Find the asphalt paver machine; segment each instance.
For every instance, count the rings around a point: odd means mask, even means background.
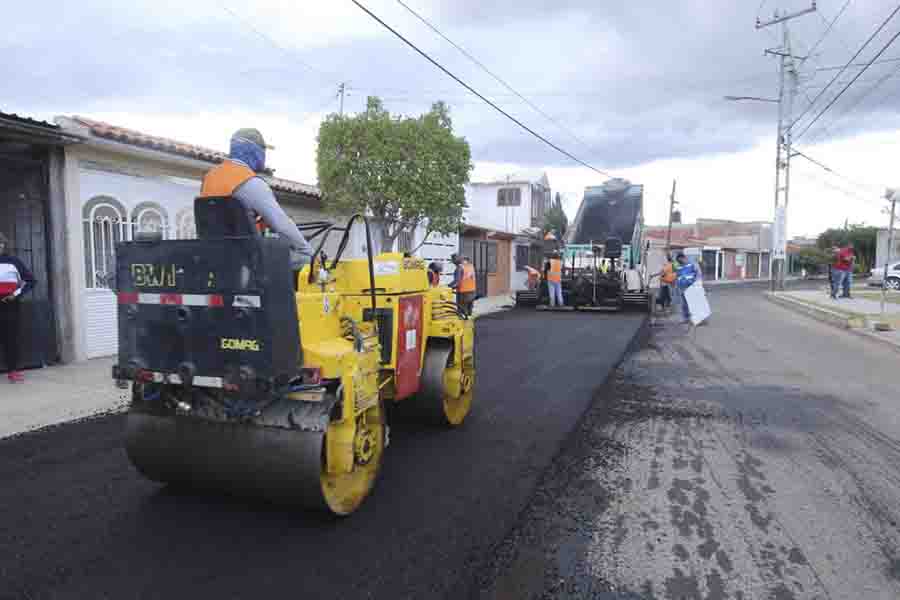
[[[344,515],[356,510],[374,487],[388,442],[387,408],[397,403],[425,425],[459,426],[470,411],[475,383],[474,324],[454,302],[450,289],[429,287],[424,262],[391,252],[359,259],[343,258],[353,225],[365,227],[368,249],[372,248],[368,220],[357,214],[343,229],[324,222],[300,226],[317,245],[312,264],[295,273],[290,269],[290,251],[285,240],[260,236],[233,198],[202,199],[195,204],[198,240],[141,240],[117,245],[119,358],[112,377],[130,382],[132,393],[124,440],[129,459],[142,474],[155,481],[228,492]],[[332,234],[343,234],[334,258],[324,256],[325,238]]]
[[[643,186],[630,184],[627,180],[612,179],[600,186],[587,187],[581,206],[567,234],[565,244],[545,243],[545,257],[558,256],[562,263],[562,287],[565,309],[582,309],[605,308],[622,309],[631,307],[648,311],[652,308],[648,274],[645,269],[647,248],[642,239],[643,220],[642,211]],[[537,290],[517,293],[517,305],[547,307],[549,296],[546,281],[542,281]]]

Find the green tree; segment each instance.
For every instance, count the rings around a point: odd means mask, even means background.
[[[542,235],[550,231],[554,232],[558,239],[562,240],[566,233],[568,226],[568,219],[562,207],[561,193],[557,192],[553,203],[549,209],[545,212],[542,228]]]
[[[817,239],[817,244],[820,249],[827,251],[834,247],[839,247],[849,243],[853,243],[857,257],[858,271],[869,271],[874,264],[877,242],[877,228],[863,224],[849,224],[842,228],[830,228],[823,232]]]
[[[418,117],[391,116],[377,97],[368,97],[366,111],[352,116],[331,115],[320,126],[317,151],[317,173],[324,206],[331,214],[344,215],[360,212],[373,218],[380,224],[382,249],[392,249],[399,234],[424,224],[427,236],[433,233],[447,234],[459,231],[466,205],[464,188],[472,168],[470,149],[466,139],[454,136],[448,106],[442,102],[435,103],[429,112]]]
[[[814,248],[802,248],[799,252],[795,262],[796,268],[795,270],[806,269],[808,273],[815,274],[824,271],[831,260],[831,254],[825,250],[813,247]]]

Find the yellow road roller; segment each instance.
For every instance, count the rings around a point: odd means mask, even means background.
[[[372,248],[368,220],[357,214],[343,229],[324,222],[300,226],[317,245],[312,263],[298,272],[291,270],[290,249],[284,240],[260,235],[234,198],[207,198],[195,204],[198,240],[139,239],[117,245],[116,282],[118,301],[119,357],[112,374],[118,382],[130,382],[132,397],[126,423],[125,446],[130,461],[145,476],[158,482],[241,495],[342,515],[350,514],[362,504],[376,482],[388,440],[387,408],[395,403],[426,425],[452,427],[462,424],[471,409],[475,379],[474,324],[455,303],[450,289],[429,287],[424,261],[395,253],[344,260],[352,226],[365,227],[368,248]],[[325,238],[343,233],[335,257],[324,256]]]

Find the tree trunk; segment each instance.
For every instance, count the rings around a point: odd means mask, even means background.
[[[397,236],[396,234],[392,235],[390,231],[391,228],[389,224],[385,223],[379,224],[380,234],[380,252],[383,253],[392,251],[394,246],[394,242]]]

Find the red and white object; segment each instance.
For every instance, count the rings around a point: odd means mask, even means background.
[[[395,395],[398,400],[412,395],[418,391],[420,377],[423,324],[422,320],[423,298],[420,294],[415,296],[401,297],[398,304],[398,334]]]
[[[21,275],[15,265],[8,263],[0,263],[0,297],[4,297],[12,295],[22,286],[22,280]]]
[[[132,292],[118,292],[118,304],[125,304],[186,306],[220,308],[225,306],[225,299],[222,295],[214,294],[144,293]],[[256,295],[235,295],[231,305],[236,308],[261,308],[261,297]]]

